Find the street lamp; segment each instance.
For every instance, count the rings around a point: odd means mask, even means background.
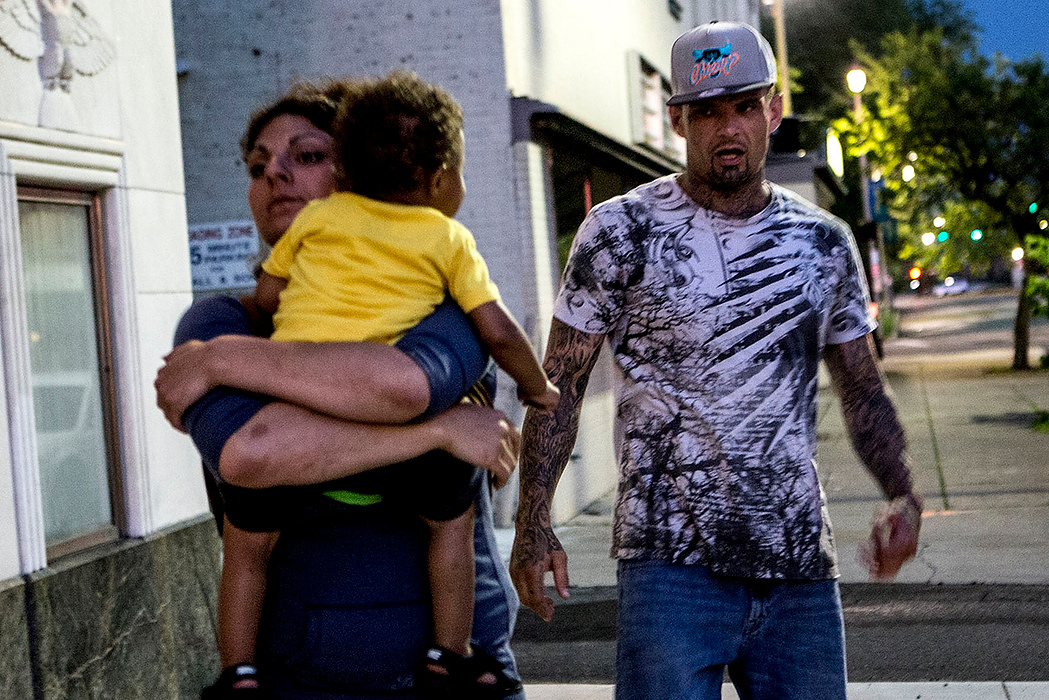
[[[851,92],[858,96],[865,88],[867,80],[867,76],[863,70],[859,68],[853,68],[846,74],[846,81]]]
[[[790,81],[787,56],[784,0],[762,0],[766,6],[770,6],[774,24],[777,65],[782,93],[783,116],[793,116],[790,88]]]

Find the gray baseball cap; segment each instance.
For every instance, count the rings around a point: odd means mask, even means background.
[[[728,95],[774,85],[777,80],[777,68],[772,48],[756,29],[747,24],[731,22],[712,22],[693,29],[677,38],[672,48],[671,64],[674,95],[668,100],[667,105],[677,105],[723,95]]]

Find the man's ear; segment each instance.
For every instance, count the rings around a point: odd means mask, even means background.
[[[769,105],[770,114],[769,127],[770,134],[780,127],[783,116],[783,97],[781,93],[777,93],[772,96]]]
[[[683,110],[685,105],[669,105],[668,109],[672,127],[675,133],[683,138],[686,136],[684,130],[684,115]]]

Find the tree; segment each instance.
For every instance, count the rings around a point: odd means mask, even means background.
[[[993,61],[977,53],[974,40],[950,40],[941,28],[924,32],[915,26],[906,32],[892,32],[883,38],[877,58],[856,42],[851,45],[870,77],[864,97],[865,118],[859,126],[849,117],[835,123],[846,135],[850,153],[867,152],[871,162],[886,174],[886,190],[891,210],[903,223],[904,251],[921,256],[919,236],[930,231],[933,216],[954,217],[956,233],[935,250],[949,262],[974,261],[973,254],[998,254],[1039,234],[1036,223],[1042,212],[1030,203],[1049,202],[1049,119],[1043,106],[1049,98],[1049,74],[1039,58],[1013,64],[999,57]],[[1019,295],[1014,337],[1014,369],[1026,368],[1031,307],[1030,284],[1026,278]],[[964,240],[965,229],[987,220],[986,229],[978,247]],[[917,175],[907,183],[895,175],[910,163]],[[1036,271],[1033,258],[1026,265],[1027,278]]]
[[[957,0],[789,0],[789,9],[786,15],[787,54],[790,60],[795,112],[824,118],[843,115],[848,107],[848,97],[844,92],[843,77],[855,59],[849,42],[856,41],[866,53],[877,54],[883,37],[895,31],[906,32],[913,28],[924,32],[939,26],[950,41],[971,41],[979,28]],[[774,35],[770,17],[762,17],[762,31],[770,41]]]

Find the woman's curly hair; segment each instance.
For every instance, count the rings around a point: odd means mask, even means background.
[[[463,109],[446,91],[408,71],[393,71],[385,77],[357,85],[352,95],[343,100],[335,120],[333,133],[337,144],[337,177],[339,189],[353,192],[375,199],[384,199],[416,190],[431,175],[443,167],[451,167],[459,163],[462,156],[461,132],[463,124]]]

